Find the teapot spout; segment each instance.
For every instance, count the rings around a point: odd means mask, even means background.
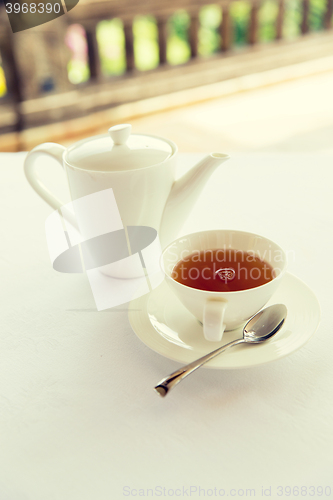
[[[198,163],[188,172],[173,184],[172,188],[163,213],[162,221],[160,231],[160,239],[163,248],[176,238],[187,217],[199,196],[200,193],[211,175],[217,167],[229,159],[229,155],[221,153],[210,153]]]

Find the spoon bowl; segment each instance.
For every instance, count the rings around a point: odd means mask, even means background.
[[[168,392],[183,379],[203,365],[229,348],[242,343],[257,344],[267,341],[279,331],[285,321],[287,314],[287,307],[283,304],[275,304],[260,311],[251,318],[246,324],[243,329],[243,337],[227,344],[198,359],[174,372],[170,375],[160,381],[154,389],[161,397],[165,397]]]
[[[276,304],[260,311],[249,320],[244,327],[243,332],[243,341],[250,343],[260,343],[272,337],[281,327],[287,315],[287,307],[283,304]]]

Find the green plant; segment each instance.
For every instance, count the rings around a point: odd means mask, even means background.
[[[198,50],[199,54],[204,56],[209,55],[218,51],[220,47],[221,43],[221,37],[219,32],[222,16],[222,12],[220,6],[216,5],[209,5],[204,7],[200,11],[199,18],[200,22],[199,35],[199,43]]]
[[[133,25],[134,44],[135,64],[139,70],[147,70],[152,69],[158,66],[159,62],[158,32],[158,31],[155,17],[149,16],[139,16],[135,18]]]
[[[248,43],[248,29],[250,16],[251,6],[248,2],[242,0],[238,0],[230,3],[230,14],[232,19],[233,27],[234,45],[244,45]]]
[[[326,0],[310,0],[309,5],[309,15],[308,19],[309,27],[311,31],[317,31],[323,29],[324,13],[325,15],[326,7]]]
[[[286,0],[285,5],[285,9],[283,29],[283,34],[284,38],[293,38],[299,35],[301,30],[300,29],[302,17],[302,0]]]
[[[188,41],[188,30],[190,23],[190,17],[186,11],[179,11],[169,18],[168,26],[169,30],[169,34],[167,46],[167,59],[170,64],[174,65],[181,64],[189,60],[190,56],[190,47]]]
[[[126,71],[125,40],[122,21],[115,17],[114,19],[101,21],[97,26],[96,34],[98,45],[102,72],[106,75],[120,75]]]
[[[259,11],[259,29],[258,38],[260,42],[268,42],[274,40],[276,37],[276,23],[278,12],[278,6],[276,0],[264,0],[261,5]]]

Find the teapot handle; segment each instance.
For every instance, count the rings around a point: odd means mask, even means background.
[[[45,143],[40,145],[39,145],[33,149],[27,154],[24,165],[24,169],[26,177],[31,186],[44,201],[46,201],[53,209],[58,210],[64,205],[58,198],[54,196],[41,180],[37,172],[35,160],[40,156],[44,154],[50,156],[58,161],[63,168],[63,154],[66,148],[60,145],[53,143]]]

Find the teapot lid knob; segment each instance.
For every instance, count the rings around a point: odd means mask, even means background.
[[[112,126],[108,131],[115,145],[125,145],[131,133],[132,126],[129,124],[119,124],[121,125]]]

